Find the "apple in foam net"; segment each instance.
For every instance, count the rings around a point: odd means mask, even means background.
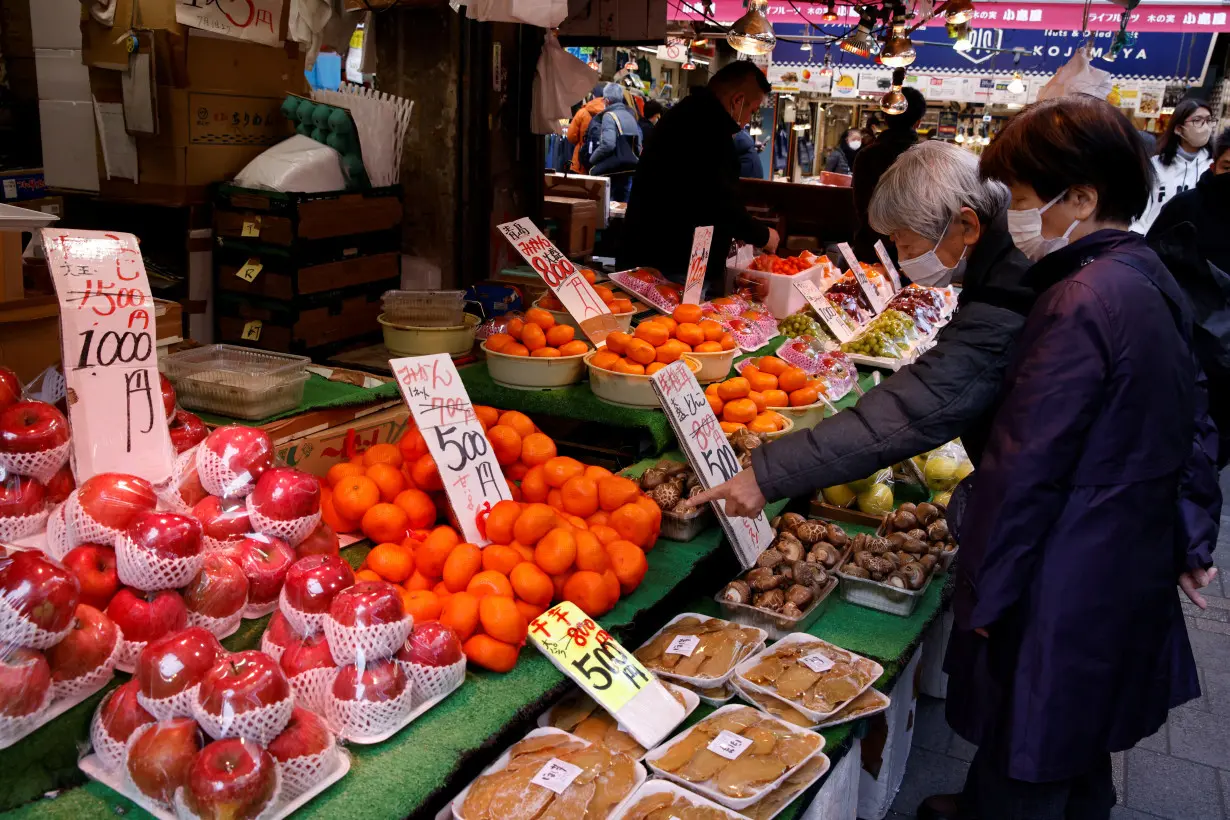
[[[337,667],[323,632],[315,634],[292,642],[284,651],[278,663],[287,678],[292,678],[304,672],[314,669],[323,668],[329,669]]]
[[[274,448],[268,434],[256,428],[237,426],[219,427],[209,434],[202,445],[218,457],[229,470],[237,476],[244,477],[251,482],[257,481],[264,472],[272,467],[273,463]]]
[[[21,400],[22,392],[21,382],[14,371],[9,368],[0,366],[0,410],[4,410]]]
[[[12,454],[41,452],[51,450],[69,441],[70,431],[67,419],[55,406],[42,401],[28,400],[18,402],[0,411],[0,452]]]
[[[337,535],[327,523],[322,520],[315,530],[303,541],[296,546],[296,554],[301,559],[313,555],[338,555],[340,550],[340,541]]]
[[[47,494],[44,485],[33,478],[10,474],[0,480],[0,518],[21,517],[32,515],[42,512],[47,505]]]
[[[248,599],[251,604],[259,606],[273,602],[277,599],[290,568],[296,559],[294,550],[282,539],[262,534],[254,534],[245,538],[238,548],[241,559],[241,565],[249,582]]]
[[[176,393],[171,381],[164,374],[160,373],[160,389],[165,412],[168,420],[172,419],[175,413]]]
[[[181,454],[204,440],[208,434],[208,430],[204,423],[199,416],[184,410],[176,410],[170,422],[169,431],[173,446],[177,454]]]
[[[219,553],[210,553],[205,556],[201,569],[193,580],[182,591],[185,603],[189,611],[211,618],[223,619],[233,615],[246,605],[248,593],[248,581],[242,569],[236,561]]]
[[[354,573],[349,564],[339,556],[323,555],[313,555],[296,561],[289,570],[285,580],[285,590],[287,603],[294,608],[306,613],[321,614],[328,612],[331,602],[340,591],[354,585],[355,581]]]
[[[249,650],[226,656],[218,661],[203,677],[198,697],[201,708],[211,715],[236,715],[283,701],[291,695],[290,685],[280,667],[271,657],[257,650]]]
[[[80,586],[80,602],[98,609],[105,609],[120,586],[116,564],[116,554],[112,548],[96,544],[87,543],[74,548],[63,559],[63,564],[77,579]]]
[[[290,468],[278,467],[264,471],[250,496],[254,509],[266,517],[277,520],[292,520],[312,515],[320,511],[320,483],[317,477],[308,473]]]
[[[183,600],[179,593],[173,590],[165,590],[157,592],[145,592],[125,587],[115,594],[105,612],[119,627],[125,639],[132,642],[146,642],[155,641],[171,633],[185,628],[187,621],[187,611]]]
[[[266,629],[265,636],[270,642],[284,650],[302,638],[291,625],[280,610],[276,610],[273,614]]]
[[[456,633],[450,628],[436,621],[415,624],[412,632],[395,656],[399,660],[426,666],[440,667],[451,666],[462,659],[462,645]]]
[[[86,480],[77,490],[77,500],[83,511],[99,524],[112,529],[126,531],[142,513],[155,510],[157,503],[157,497],[151,485],[144,479],[130,475],[115,473],[101,473]]]
[[[128,772],[134,784],[141,793],[163,803],[170,804],[177,789],[187,785],[190,770],[194,760],[203,746],[204,735],[196,721],[190,718],[180,717],[160,722],[143,731],[130,745],[127,761]]]
[[[80,596],[80,586],[75,576],[60,564],[35,551],[17,551],[0,559],[0,596],[25,619],[41,629],[55,633],[61,632],[71,624]]]
[[[197,755],[190,769],[184,800],[189,809],[203,820],[246,820],[257,817],[273,798],[276,784],[276,765],[272,756],[256,742],[243,738],[227,738],[212,742]]]
[[[242,499],[224,499],[214,496],[207,496],[193,507],[192,513],[202,524],[203,534],[219,541],[237,541],[252,531],[246,505]]]
[[[155,718],[141,705],[136,696],[139,691],[138,681],[132,679],[115,689],[103,702],[100,708],[100,720],[109,735],[123,744],[136,729],[144,725],[155,722]]]
[[[127,531],[128,537],[137,549],[165,559],[183,559],[195,556],[200,553],[202,524],[192,516],[166,512],[148,511],[138,515]]]
[[[65,463],[51,478],[45,486],[48,502],[52,504],[59,504],[66,500],[76,486],[73,474],[69,465]]]
[[[177,490],[180,498],[185,505],[191,509],[195,507],[209,496],[201,482],[194,463],[181,477]]]
[[[51,674],[49,664],[42,654],[32,649],[21,647],[7,647],[0,654],[0,716],[18,717],[34,713],[41,707],[51,684]]]
[[[339,625],[346,627],[364,627],[397,622],[404,618],[404,610],[401,599],[393,585],[382,581],[367,581],[356,584],[335,595],[329,609],[330,615]]]
[[[286,728],[267,747],[272,757],[280,763],[299,758],[317,755],[328,749],[332,742],[332,736],[323,720],[316,714],[300,707],[295,707]]]
[[[93,606],[81,603],[76,608],[71,630],[60,642],[45,651],[45,655],[51,670],[53,680],[57,682],[74,680],[100,668],[112,655],[119,637],[116,626],[110,618]]]
[[[165,699],[185,691],[200,682],[225,653],[215,636],[206,629],[199,627],[191,627],[167,635],[148,644],[141,652],[137,662],[136,675],[142,694],[150,699]]]
[[[362,662],[341,667],[334,679],[332,690],[333,696],[344,701],[386,702],[395,699],[403,693],[407,684],[407,678],[400,665],[390,658],[363,661]]]

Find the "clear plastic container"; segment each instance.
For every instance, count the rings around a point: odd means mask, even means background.
[[[302,401],[304,386],[310,377],[305,368],[311,362],[309,357],[278,353],[222,344],[215,344],[180,352],[160,360],[161,370],[174,384],[179,402],[186,409],[203,411],[240,419],[257,420],[294,408]]]
[[[392,324],[416,327],[457,327],[463,324],[465,290],[424,290],[420,291],[390,290],[382,294],[382,307],[386,320]]]

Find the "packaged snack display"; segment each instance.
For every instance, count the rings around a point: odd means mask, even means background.
[[[666,780],[655,779],[646,782],[636,792],[614,820],[649,820],[653,818],[686,818],[690,820],[742,820],[742,816],[718,804]]]
[[[550,726],[570,733],[592,743],[600,745],[614,752],[625,753],[640,759],[648,751],[618,724],[613,717],[582,691],[577,689],[539,717],[538,725],[542,727]],[[666,687],[681,705],[685,706],[685,718],[700,704],[700,697],[695,693],[682,687],[667,683]]]
[[[703,688],[713,688],[724,683],[728,680],[739,660],[755,652],[765,642],[766,634],[763,630],[693,613],[683,613],[672,620],[634,653],[638,660],[648,668],[663,677]]]
[[[879,664],[804,633],[793,633],[739,665],[734,676],[737,687],[775,697],[791,706],[817,723],[833,716],[865,690],[884,673]]]
[[[650,306],[662,313],[669,315],[682,301],[682,286],[669,280],[656,270],[649,268],[639,268],[631,270],[611,273],[608,278],[620,288],[638,297]]]

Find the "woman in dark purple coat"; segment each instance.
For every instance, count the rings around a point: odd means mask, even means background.
[[[1183,574],[1203,581],[1215,543],[1220,504],[1200,368],[1188,344],[1192,327],[1182,292],[1151,249],[1127,227],[1145,207],[1150,185],[1149,163],[1128,121],[1108,103],[1075,95],[1040,103],[1018,115],[982,155],[982,174],[1010,186],[1009,228],[1018,247],[1035,262],[1025,281],[1041,295],[1027,320],[969,501],[960,520],[961,557],[954,603],[956,622],[945,665],[951,676],[946,710],[953,729],[979,747],[964,798],[980,820],[1108,818],[1115,801],[1109,753],[1130,748],[1162,726],[1169,708],[1199,696],[1196,671],[1175,586]]]

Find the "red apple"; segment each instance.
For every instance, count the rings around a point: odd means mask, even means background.
[[[184,600],[189,611],[212,618],[226,618],[240,611],[246,604],[248,592],[248,581],[241,567],[232,559],[219,553],[208,553],[205,558],[200,571],[183,591]]]
[[[6,367],[0,367],[0,410],[4,410],[20,401],[22,396],[22,388],[21,383],[14,371]]]
[[[260,534],[253,534],[244,539],[239,548],[242,561],[241,565],[249,581],[248,601],[257,606],[273,602],[277,599],[289,570],[296,558],[294,550],[281,538]]]
[[[349,564],[339,556],[314,555],[296,561],[289,570],[285,580],[286,601],[294,608],[306,613],[321,614],[327,612],[335,594],[355,584],[354,573]]]
[[[53,680],[58,682],[74,680],[101,667],[111,657],[119,637],[116,626],[110,618],[93,606],[82,603],[77,605],[71,629],[66,637],[44,652],[52,673]]]
[[[59,504],[66,500],[76,486],[73,474],[69,465],[65,463],[52,477],[47,483],[46,488],[48,501],[53,504]]]
[[[71,550],[64,558],[63,562],[67,569],[75,575],[81,588],[80,602],[98,609],[105,609],[119,588],[120,584],[116,567],[116,555],[112,548],[96,544],[83,544]]]
[[[43,655],[31,648],[8,646],[0,649],[0,716],[19,717],[33,713],[41,707],[51,683],[51,674],[48,662]]]
[[[340,542],[337,535],[328,524],[322,521],[310,535],[295,548],[297,556],[301,559],[311,555],[338,555],[340,550]]]
[[[253,740],[242,738],[228,738],[212,742],[203,749],[192,764],[184,797],[187,807],[203,820],[247,820],[257,817],[271,801],[276,787],[276,765],[270,753]]]
[[[171,633],[186,628],[187,611],[183,600],[177,591],[169,590],[146,592],[124,587],[115,594],[105,612],[119,627],[126,640],[133,642],[148,642],[155,641]]]
[[[41,512],[45,509],[47,502],[45,486],[33,478],[12,474],[0,480],[0,518],[17,517],[33,515]]]
[[[144,795],[167,804],[171,803],[176,790],[187,785],[192,764],[203,745],[204,736],[195,719],[180,717],[160,722],[143,731],[130,747],[127,762],[128,771],[134,784]]]
[[[456,633],[450,628],[436,621],[415,624],[412,632],[405,643],[398,651],[396,656],[398,660],[428,666],[439,667],[450,666],[462,659],[462,645]]]
[[[336,622],[345,627],[370,626],[400,621],[404,616],[404,610],[400,596],[393,585],[382,581],[367,581],[352,586],[335,595],[329,609],[330,615]]]
[[[284,650],[302,638],[290,624],[279,609],[273,613],[266,630],[265,635],[270,642]]]
[[[260,477],[250,498],[255,510],[268,518],[279,520],[291,520],[313,515],[320,510],[320,484],[316,476],[290,468],[277,467],[267,470]]]
[[[141,726],[155,722],[155,718],[141,706],[136,696],[139,690],[138,682],[134,678],[117,688],[104,700],[100,708],[100,719],[105,729],[112,738],[122,743],[126,742],[132,733]]]
[[[169,559],[183,559],[199,555],[202,526],[198,520],[190,516],[166,512],[148,511],[139,514],[126,532],[134,547],[160,558]]]
[[[348,665],[341,668],[334,679],[332,690],[334,697],[346,701],[386,702],[395,699],[403,693],[407,684],[407,679],[400,665],[392,659],[369,660],[365,663]]]
[[[272,443],[267,433],[260,429],[240,426],[218,427],[208,435],[203,445],[216,455],[237,476],[244,477],[251,482],[255,482],[267,470],[272,467],[274,450]]]
[[[229,655],[220,660],[204,675],[198,696],[201,707],[211,715],[235,715],[280,702],[291,696],[291,689],[286,677],[276,662],[266,654],[255,649]]]
[[[101,473],[85,481],[77,490],[77,499],[81,509],[102,526],[117,530],[127,531],[141,513],[154,510],[157,505],[157,498],[151,485],[142,478],[118,473]]]
[[[208,436],[208,431],[203,421],[196,415],[184,410],[176,410],[169,428],[171,440],[177,454],[182,454],[204,440]]]
[[[167,420],[171,420],[175,414],[176,392],[170,380],[164,374],[160,373],[160,388]]]
[[[225,653],[216,637],[206,629],[199,627],[190,627],[167,635],[148,644],[141,652],[136,665],[136,674],[143,696],[153,699],[165,699],[178,694],[199,683]]]
[[[328,749],[332,741],[332,736],[323,720],[316,714],[297,706],[293,711],[289,721],[284,731],[268,744],[268,750],[275,760],[281,762],[319,754]]]
[[[209,496],[202,484],[193,463],[187,471],[181,476],[177,491],[181,500],[190,509],[195,507]]]
[[[0,453],[31,453],[51,450],[69,441],[70,431],[67,419],[55,406],[41,401],[28,400],[18,402],[0,411]]]
[[[37,552],[19,551],[0,559],[0,595],[8,604],[36,626],[49,632],[58,633],[70,626],[80,597],[80,586],[75,576],[61,565]]]
[[[319,668],[336,668],[336,663],[332,656],[327,640],[321,632],[294,642],[286,647],[279,662],[281,669],[287,678],[292,678],[303,672]]]
[[[238,540],[252,531],[246,506],[242,499],[225,500],[215,496],[207,496],[193,508],[192,513],[202,524],[203,534],[219,541],[231,541]]]

